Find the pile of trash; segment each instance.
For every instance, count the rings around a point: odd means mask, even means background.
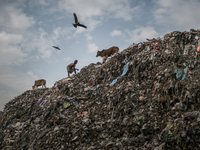
[[[119,54],[115,54],[104,63],[93,63],[82,68],[80,72],[70,78],[65,78],[56,82],[53,87],[44,89],[29,90],[20,95],[9,102],[5,106],[3,112],[0,112],[1,117],[0,122],[0,149],[6,150],[19,149],[29,150],[40,149],[55,149],[64,150],[68,149],[81,150],[94,150],[98,149],[115,150],[121,149],[144,150],[166,150],[170,149],[185,150],[195,150],[200,149],[200,131],[199,127],[200,123],[200,79],[199,81],[200,64],[198,60],[200,55],[200,32],[193,29],[183,32],[175,31],[165,35],[163,38],[151,39],[146,42],[141,42],[130,46]]]

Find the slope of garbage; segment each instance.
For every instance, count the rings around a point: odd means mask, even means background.
[[[82,68],[80,72],[70,78],[65,78],[56,82],[53,87],[44,89],[29,90],[16,97],[5,105],[3,112],[0,112],[0,149],[7,150],[19,149],[22,150],[54,149],[65,150],[119,150],[123,150],[127,149],[131,150],[196,150],[200,149],[200,115],[199,111],[200,89],[199,75],[200,69],[199,61],[200,41],[200,32],[193,29],[182,32],[176,31],[166,34],[163,38],[151,39],[147,41],[132,45],[118,54],[115,54],[104,63],[93,63]]]

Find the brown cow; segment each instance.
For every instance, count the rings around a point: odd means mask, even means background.
[[[96,57],[100,56],[104,58],[104,62],[107,58],[108,57],[115,53],[118,53],[119,49],[118,47],[114,46],[112,47],[111,47],[108,49],[103,49],[102,51],[98,51]]]
[[[46,80],[42,79],[38,80],[36,80],[34,84],[34,86],[32,86],[32,89],[35,89],[36,86],[38,89],[38,86],[42,86],[43,89],[43,85],[46,89]]]

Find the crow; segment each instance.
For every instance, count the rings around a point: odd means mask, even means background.
[[[75,13],[73,13],[75,21],[75,24],[72,25],[76,28],[78,27],[76,26],[80,26],[86,28],[88,28],[84,25],[79,23],[78,20],[78,19]]]
[[[51,46],[54,48],[60,50],[60,48],[55,46]]]

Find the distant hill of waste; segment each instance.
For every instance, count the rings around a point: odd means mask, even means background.
[[[54,150],[113,150],[123,150],[127,149],[132,150],[196,150],[200,149],[200,108],[200,65],[199,61],[200,55],[200,32],[196,30],[192,29],[189,31],[182,32],[176,31],[167,34],[162,38],[147,39],[147,41],[131,45],[119,53],[114,55],[104,63],[93,63],[87,66],[83,67],[79,73],[68,78],[61,79],[55,83],[53,87],[44,89],[29,90],[11,100],[5,105],[4,109],[0,114],[0,149],[5,150],[39,150],[43,149]]]

